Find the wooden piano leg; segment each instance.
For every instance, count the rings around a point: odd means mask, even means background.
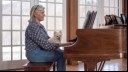
[[[87,71],[94,71],[96,67],[96,71],[102,71],[103,67],[104,67],[105,61],[101,61],[100,65],[97,70],[97,63],[99,62],[87,62],[89,63],[85,62],[84,63],[84,70]]]
[[[87,71],[87,67],[85,63],[84,64],[84,70]]]
[[[122,53],[122,58],[127,59],[127,53]]]
[[[87,71],[94,71],[97,64],[97,62],[84,62],[84,70]]]
[[[68,58],[67,63],[69,65],[78,65],[78,62],[77,61],[69,60]]]
[[[68,59],[67,62],[68,65],[71,65],[71,60]]]

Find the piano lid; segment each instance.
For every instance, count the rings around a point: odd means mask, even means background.
[[[78,38],[76,42],[72,46],[68,47],[65,48],[65,53],[71,53],[86,54],[110,54],[122,52],[126,52],[127,44],[126,45],[127,39],[126,40],[127,35],[126,32],[128,30],[124,29],[77,29],[76,34],[77,34],[77,38]]]

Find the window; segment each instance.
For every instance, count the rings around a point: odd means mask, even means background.
[[[48,33],[52,38],[54,30],[55,31],[60,31],[60,29],[63,33],[63,37],[62,40],[63,42],[66,41],[66,23],[65,19],[66,13],[65,15],[66,11],[65,12],[66,5],[65,7],[66,2],[65,1],[67,0],[0,0],[0,70],[4,69],[8,69],[21,68],[23,64],[27,61],[25,55],[25,31],[28,24],[30,8],[35,4],[41,4],[45,7],[46,13],[45,21],[42,22],[42,23],[45,27],[48,32]]]
[[[25,31],[28,24],[29,14],[31,6],[31,2],[35,0],[0,0],[0,36],[1,34],[0,39],[0,63],[1,65],[0,69],[5,69],[9,68],[7,69],[22,67],[23,64],[21,63],[26,63],[22,61],[26,61],[25,52]],[[8,63],[8,64],[5,63],[9,62]],[[18,64],[15,64],[16,63]]]
[[[105,24],[104,16],[108,14],[112,14],[119,15],[121,11],[120,7],[121,5],[121,0],[78,0],[79,2],[78,1],[79,5],[78,3],[79,11],[79,16],[78,20],[79,18],[79,23],[78,27],[81,28],[82,28],[84,21],[86,17],[87,11],[89,10],[93,11],[91,10],[97,11],[97,14],[93,28],[94,27],[99,27],[100,24]]]
[[[109,14],[113,14],[118,15],[119,13],[119,0],[104,0],[104,15]]]
[[[93,11],[91,10],[97,11],[98,4],[98,0],[79,0],[78,4],[79,2],[78,7],[79,5],[79,16],[78,20],[79,18],[79,23],[78,27],[81,28],[83,27],[84,21],[86,17],[87,12],[88,10]],[[95,23],[96,23],[96,22],[95,21]]]
[[[24,46],[25,45],[24,40],[25,39],[24,34],[27,24],[28,24],[27,21],[29,18],[30,4],[30,0],[25,0],[21,1],[17,0],[2,0],[2,52],[3,56],[2,56],[3,61],[19,60],[26,59],[24,55],[25,55]]]
[[[66,9],[65,2],[66,4],[65,0],[39,0],[39,4],[43,5],[45,8],[45,18],[43,22],[42,23],[45,27],[48,32],[49,36],[52,37],[55,30],[56,31],[62,31],[63,35],[62,42],[66,41],[66,24],[65,17],[66,19],[65,15],[66,16],[65,12],[66,14],[65,7]]]

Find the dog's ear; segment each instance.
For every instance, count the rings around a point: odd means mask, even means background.
[[[60,31],[58,32],[62,34],[62,31]]]
[[[57,32],[55,30],[54,32],[54,36],[55,36]]]

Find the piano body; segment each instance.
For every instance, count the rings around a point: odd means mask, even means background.
[[[64,57],[68,60],[73,60],[80,61],[84,62],[84,69],[87,71],[94,71],[95,69],[99,71],[101,71],[105,62],[106,61],[112,59],[119,59],[120,57],[120,53],[126,53],[127,43],[126,44],[127,40],[126,38],[127,36],[127,29],[122,29],[123,28],[119,29],[77,29],[76,33],[77,37],[77,41],[71,46],[67,47],[65,47],[64,52]],[[102,62],[101,63],[98,69],[96,67],[98,62]]]

